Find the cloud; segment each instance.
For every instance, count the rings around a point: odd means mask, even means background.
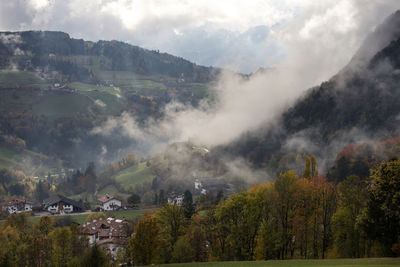
[[[347,40],[342,50],[352,52],[359,44],[365,33],[391,12],[399,5],[398,1],[392,0],[363,1],[359,0],[324,1],[298,0],[267,1],[263,0],[244,1],[236,0],[222,0],[218,1],[206,0],[193,1],[185,0],[168,1],[150,0],[146,1],[136,0],[92,0],[88,1],[72,0],[68,1],[56,0],[16,0],[0,2],[0,30],[59,30],[67,32],[72,36],[96,41],[100,39],[114,39],[125,41],[152,49],[156,49],[182,56],[199,64],[220,66],[244,72],[251,72],[261,67],[276,66],[286,54],[285,40],[301,38],[322,38],[326,42],[337,43],[336,36],[347,36]],[[294,30],[295,36],[287,33],[288,26]]]
[[[190,141],[210,147],[229,143],[245,133],[268,123],[274,123],[285,110],[309,88],[318,84],[331,77],[347,64],[367,34],[388,15],[389,9],[397,5],[392,1],[377,1],[372,4],[366,4],[362,1],[324,1],[324,4],[313,4],[293,21],[265,32],[265,28],[248,34],[256,41],[262,42],[266,36],[280,41],[286,52],[286,57],[275,65],[273,70],[252,75],[250,79],[245,79],[238,75],[228,72],[222,74],[215,88],[217,103],[210,106],[206,101],[196,109],[176,103],[169,104],[165,110],[166,118],[161,122],[148,122],[145,128],[140,128],[136,122],[126,114],[121,117],[121,121],[115,124],[111,120],[106,126],[121,127],[128,135],[139,139],[144,143],[153,142],[157,148],[164,142],[173,141]],[[158,141],[162,136],[163,142]],[[341,16],[345,17],[341,22]]]

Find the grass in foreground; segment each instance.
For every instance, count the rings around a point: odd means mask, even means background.
[[[155,265],[157,266],[180,267],[188,266],[191,267],[239,267],[243,266],[250,267],[276,267],[274,266],[283,267],[306,267],[310,266],[315,267],[331,267],[335,266],[350,267],[361,267],[365,266],[372,267],[379,267],[400,266],[400,258],[370,258],[366,259],[345,259],[311,260],[286,260],[256,261],[250,261],[222,262],[193,263],[191,263],[161,265]]]

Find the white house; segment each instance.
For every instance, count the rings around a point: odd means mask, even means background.
[[[223,191],[224,195],[229,195],[235,193],[235,189],[233,185],[229,183],[222,179],[210,178],[196,178],[194,182],[194,186],[196,191],[203,195],[207,194],[211,194],[216,195],[219,191]]]
[[[43,209],[53,214],[56,213],[69,213],[83,211],[83,207],[82,207],[81,203],[78,202],[58,194],[51,197],[43,201]]]
[[[111,195],[106,194],[106,195],[98,199],[98,202],[102,211],[111,211],[118,210],[122,205],[122,201],[119,199]]]
[[[184,194],[182,194],[170,193],[168,197],[168,203],[172,205],[182,206],[183,204],[184,198]]]
[[[0,205],[3,211],[8,211],[9,214],[14,214],[22,212],[31,212],[32,210],[32,203],[28,201],[24,200],[16,199],[10,199],[10,200],[0,203]]]

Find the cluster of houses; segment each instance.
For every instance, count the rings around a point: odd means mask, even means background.
[[[115,260],[119,249],[126,246],[131,233],[129,223],[123,219],[116,219],[110,217],[106,219],[100,219],[85,223],[79,226],[81,234],[87,236],[91,246],[95,243],[109,252]],[[49,212],[51,214],[62,214],[78,212],[83,212],[84,210],[82,202],[73,200],[62,195],[58,194],[45,199],[42,203],[40,210]],[[10,214],[16,214],[22,212],[33,212],[33,203],[26,200],[16,199],[10,199],[10,200],[0,203],[1,210]],[[122,200],[108,194],[98,199],[99,209],[102,211],[114,211],[120,209],[122,206]]]
[[[202,195],[210,194],[215,196],[220,192],[222,192],[224,196],[228,196],[236,192],[234,186],[222,179],[208,178],[195,178],[194,184],[195,192]],[[180,206],[183,205],[184,199],[184,194],[180,194],[173,192],[168,195],[167,202],[172,205],[176,205]]]
[[[49,212],[51,214],[61,214],[77,212],[83,212],[84,210],[83,205],[81,201],[76,201],[72,199],[66,197],[60,194],[56,194],[44,200],[43,201],[41,207],[36,207],[36,210]],[[33,212],[33,203],[28,201],[14,198],[1,203],[0,204],[1,210],[10,214],[16,214],[22,212]],[[106,194],[106,195],[98,199],[99,211],[114,211],[119,210],[122,206],[122,200],[117,197]]]
[[[33,203],[26,200],[15,199],[11,199],[4,202],[0,203],[1,209],[2,211],[7,212],[10,214],[14,214],[22,212],[30,212],[32,211]]]
[[[110,217],[106,219],[91,220],[91,222],[87,222],[80,226],[80,230],[81,234],[87,236],[89,241],[89,245],[93,245],[95,243],[101,247],[105,248],[112,256],[115,260],[119,249],[124,247],[127,245],[128,239],[131,235],[128,222],[125,220],[112,218]]]
[[[128,221],[121,219],[110,218],[93,220],[85,223],[79,226],[81,234],[87,236],[91,246],[95,243],[109,252],[115,260],[118,250],[126,246],[128,242],[129,238],[132,234],[132,230]],[[33,207],[33,203],[26,200],[16,199],[11,199],[0,204],[2,211],[14,214],[22,212],[45,211],[51,214],[64,214],[84,211],[84,209],[82,201],[76,201],[59,194],[56,194],[46,199],[42,202],[40,207]],[[215,194],[223,190],[225,196],[234,192],[234,186],[222,180],[211,179],[196,179],[194,185],[196,192],[200,194]],[[98,199],[98,206],[97,210],[104,211],[112,211],[119,210],[122,206],[122,200],[114,196],[106,194]],[[181,206],[184,202],[184,194],[170,193],[168,197],[168,204]]]

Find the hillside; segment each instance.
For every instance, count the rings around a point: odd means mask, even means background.
[[[354,144],[364,140],[383,140],[398,136],[398,120],[400,112],[400,92],[399,88],[400,80],[399,70],[400,34],[400,12],[398,11],[388,18],[372,33],[367,37],[364,44],[346,67],[328,81],[308,90],[296,103],[283,114],[278,125],[265,126],[257,131],[244,136],[232,145],[221,149],[230,153],[244,156],[257,167],[266,168],[275,173],[301,167],[304,162],[296,160],[307,154],[315,154],[324,164],[325,171],[332,166],[337,154],[341,151],[344,146]]]
[[[203,99],[210,96],[209,85],[220,71],[214,68],[199,66],[181,58],[156,51],[152,51],[118,41],[103,41],[93,42],[71,38],[67,33],[46,31],[27,31],[25,32],[0,32],[0,136],[12,136],[24,141],[27,149],[61,159],[70,167],[84,167],[87,162],[102,160],[108,162],[122,157],[130,151],[121,151],[127,148],[127,142],[135,143],[122,136],[115,136],[111,138],[93,136],[90,132],[93,127],[100,125],[110,116],[117,116],[126,111],[140,124],[151,118],[162,119],[164,106],[171,101],[177,101],[195,106]],[[107,147],[107,155],[102,155],[103,147]]]

